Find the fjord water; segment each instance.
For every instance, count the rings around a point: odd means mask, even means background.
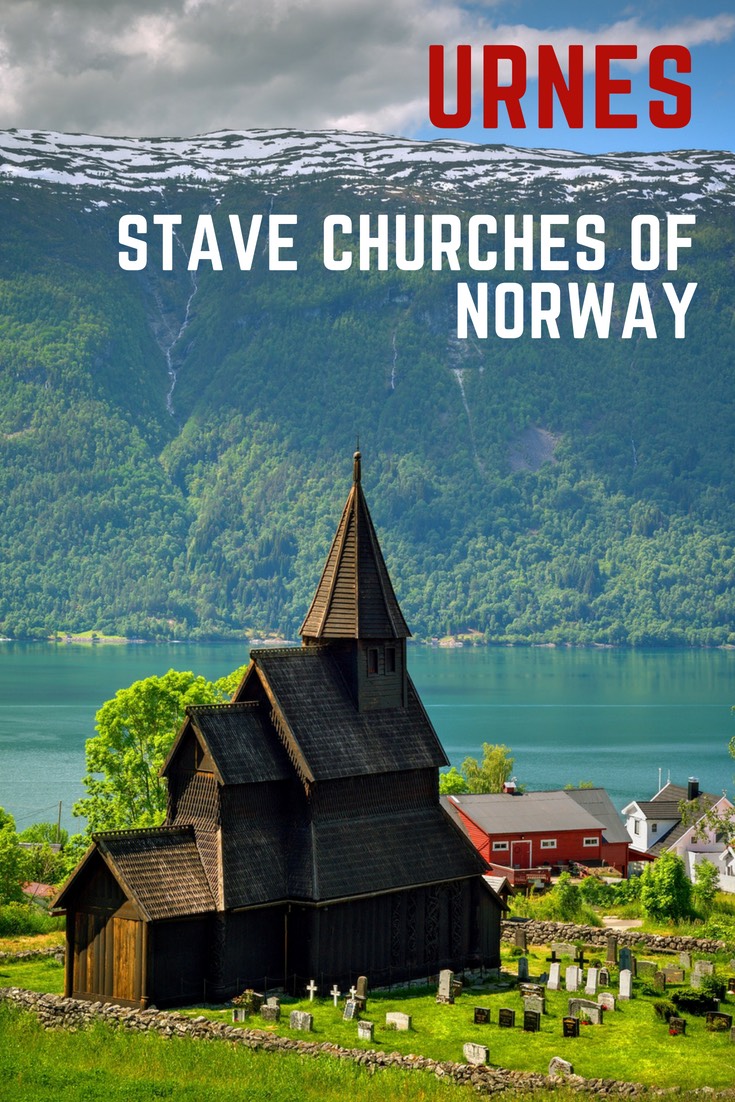
[[[681,783],[694,774],[705,791],[734,791],[735,762],[728,754],[728,741],[735,733],[730,707],[735,703],[735,652],[724,650],[629,650],[546,648],[465,648],[449,650],[412,645],[409,650],[409,669],[451,762],[458,766],[466,755],[479,756],[482,742],[505,743],[515,755],[514,774],[529,789],[552,788],[587,781],[606,787],[618,809],[634,797],[649,798],[657,790],[659,777]],[[15,814],[19,830],[34,821],[55,819],[58,802],[62,801],[62,823],[73,831],[80,825],[70,814],[72,802],[83,795],[84,743],[94,732],[94,714],[101,704],[132,681],[173,668],[191,670],[210,678],[222,676],[247,661],[245,644],[102,646],[3,643],[0,652],[0,805]]]

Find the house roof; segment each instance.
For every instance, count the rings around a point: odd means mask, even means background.
[[[693,802],[688,800],[688,787],[673,784],[669,782],[649,800],[635,800],[625,808],[624,813],[636,806],[646,820],[666,820],[673,821],[673,825],[650,846],[647,852],[656,856],[669,849],[713,806],[723,797],[709,793],[700,793]],[[687,816],[686,822],[682,817],[680,806],[682,802],[695,805],[696,810],[693,815]]]
[[[628,843],[630,839],[625,827],[624,821],[604,788],[592,788],[590,789],[575,789],[565,790],[568,797],[584,808],[596,819],[604,826],[604,840],[608,843]]]
[[[347,638],[406,639],[410,633],[397,602],[361,486],[361,455],[356,451],[354,458],[354,480],[315,594],[299,633],[306,638],[320,640]]]
[[[569,830],[590,830],[599,831],[605,827],[604,823],[587,809],[574,800],[566,789],[541,792],[529,792],[518,795],[494,794],[476,794],[442,797],[443,806],[453,803],[458,810],[464,813],[487,834],[530,833]]]
[[[160,827],[137,830],[126,830],[93,834],[94,845],[63,887],[52,906],[54,910],[65,910],[67,897],[89,861],[97,852],[101,855],[125,893],[139,908],[144,918],[150,921],[207,913],[215,910],[215,904],[199,854],[192,827]]]
[[[678,802],[666,800],[658,800],[640,801],[635,801],[635,805],[646,819],[661,820],[677,820],[681,818]]]
[[[278,715],[277,723],[290,757],[304,780],[320,780],[443,766],[449,762],[411,681],[407,679],[407,706],[359,712],[350,695],[335,659],[326,647],[302,647],[251,652],[251,657],[255,668]]]

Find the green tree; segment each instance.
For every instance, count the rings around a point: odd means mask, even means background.
[[[641,878],[640,902],[644,915],[659,920],[679,920],[692,914],[692,886],[687,876],[682,859],[673,853],[666,852],[645,868]]]
[[[707,914],[711,911],[719,888],[719,873],[717,867],[706,858],[695,865],[695,885],[693,891],[694,902],[700,912]]]
[[[473,793],[497,793],[502,791],[504,782],[508,780],[511,775],[514,761],[507,746],[483,743],[482,747],[483,755],[481,761],[471,757],[466,758],[461,765],[461,771],[467,783],[467,791]]]
[[[467,782],[460,772],[453,766],[447,771],[439,775],[439,791],[441,795],[461,794],[469,792]]]
[[[119,691],[96,714],[97,735],[86,742],[86,761],[87,773],[83,779],[89,795],[74,804],[73,815],[87,817],[89,831],[96,831],[158,825],[166,813],[166,786],[158,774],[183,719],[186,705],[218,703],[226,697],[218,685],[192,673],[169,670],[165,675],[149,677]]]
[[[13,817],[0,807],[0,904],[21,899],[22,895],[21,886],[25,876],[24,854],[19,845]]]
[[[571,876],[568,872],[564,872],[559,877],[553,892],[559,916],[563,921],[571,921],[576,918],[583,904],[583,900],[579,885],[574,883]]]

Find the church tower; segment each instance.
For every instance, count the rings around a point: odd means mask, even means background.
[[[397,601],[374,528],[361,483],[361,452],[354,454],[353,484],[346,503],[314,597],[300,630],[303,646],[328,645],[337,662],[359,712],[407,706],[406,641],[410,633]]]

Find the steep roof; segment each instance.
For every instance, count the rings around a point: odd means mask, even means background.
[[[67,907],[66,897],[85,868],[88,860],[99,853],[114,875],[123,891],[138,907],[145,919],[152,921],[215,911],[215,904],[197,847],[193,827],[161,827],[155,828],[106,832],[93,835],[95,846],[90,850],[61,890],[53,904],[54,911]]]
[[[310,781],[445,766],[448,761],[410,679],[407,685],[407,706],[360,713],[354,705],[336,661],[328,647],[297,647],[251,652],[252,663],[272,703],[286,748],[301,778]]]
[[[354,480],[316,592],[299,634],[310,639],[324,640],[341,638],[362,639],[405,639],[410,633],[397,602],[361,486],[361,455],[356,451],[354,458]]]
[[[272,728],[257,702],[242,702],[216,705],[189,706],[186,711],[195,729],[202,738],[210,752],[224,784],[253,783],[288,779],[293,773],[285,751],[273,734]]]

